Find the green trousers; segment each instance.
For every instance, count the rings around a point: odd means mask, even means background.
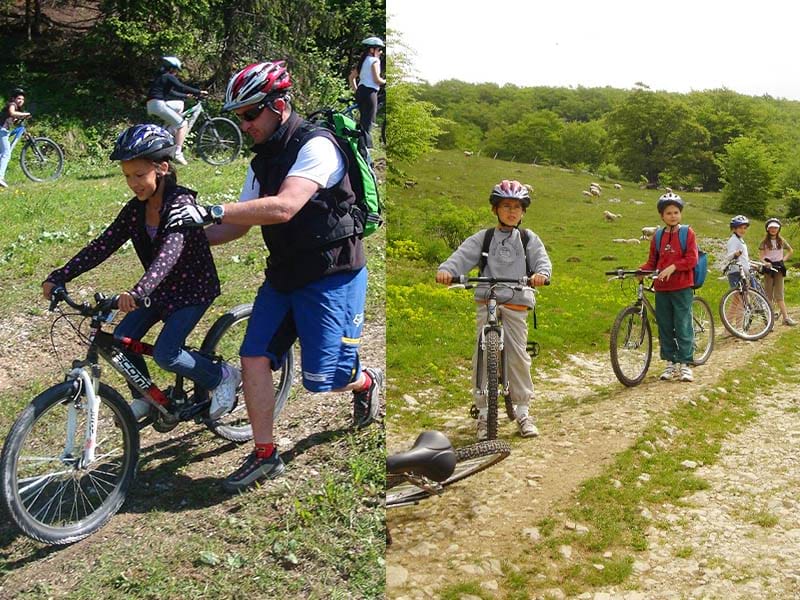
[[[660,355],[663,360],[675,363],[688,364],[693,361],[694,337],[692,318],[692,309],[693,291],[690,287],[682,290],[655,293],[655,308],[660,346]]]

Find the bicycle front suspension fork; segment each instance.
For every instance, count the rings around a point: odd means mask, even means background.
[[[66,378],[79,383],[78,394],[82,388],[85,398],[86,425],[85,425],[83,449],[77,468],[85,468],[94,461],[95,457],[99,408],[100,401],[98,396],[99,382],[99,370],[98,366],[93,366],[91,374],[86,367],[75,367]],[[67,411],[67,425],[65,447],[62,455],[63,459],[71,457],[71,451],[74,446],[75,437],[77,433],[78,423],[79,406],[77,401],[72,401],[69,405]]]

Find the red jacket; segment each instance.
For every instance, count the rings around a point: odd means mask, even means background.
[[[679,239],[678,226],[671,231],[666,227],[661,236],[661,246],[657,255],[655,246],[656,238],[655,234],[651,240],[648,262],[640,266],[640,270],[655,270],[662,271],[670,265],[675,264],[676,270],[667,281],[656,280],[654,286],[655,291],[676,291],[692,287],[694,283],[693,270],[698,260],[698,249],[694,231],[689,227],[686,243],[686,254],[683,254]]]

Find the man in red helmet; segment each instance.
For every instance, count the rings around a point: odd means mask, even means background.
[[[275,402],[271,371],[280,367],[295,340],[300,340],[304,387],[312,392],[353,391],[355,427],[363,427],[377,419],[384,372],[376,368],[361,368],[357,351],[363,326],[367,276],[361,222],[351,212],[355,198],[347,173],[347,163],[330,132],[306,122],[292,110],[290,102],[291,78],[282,61],[251,64],[234,75],[227,86],[225,108],[238,115],[241,129],[254,140],[254,153],[238,203],[173,211],[169,218],[171,226],[202,226],[217,223],[206,231],[211,244],[223,243],[244,235],[253,226],[260,226],[268,252],[266,279],[257,295],[240,352],[245,398],[256,447],[240,467],[222,483],[227,492],[243,491],[260,480],[279,476],[285,468],[273,441],[273,411]]]

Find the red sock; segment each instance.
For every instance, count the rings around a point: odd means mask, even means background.
[[[275,448],[273,443],[267,443],[263,444],[257,443],[256,442],[255,447],[256,454],[258,458],[269,458],[272,454]]]
[[[358,390],[359,392],[368,391],[372,383],[372,379],[369,374],[365,369],[362,373],[364,377],[365,382],[362,387]]]

